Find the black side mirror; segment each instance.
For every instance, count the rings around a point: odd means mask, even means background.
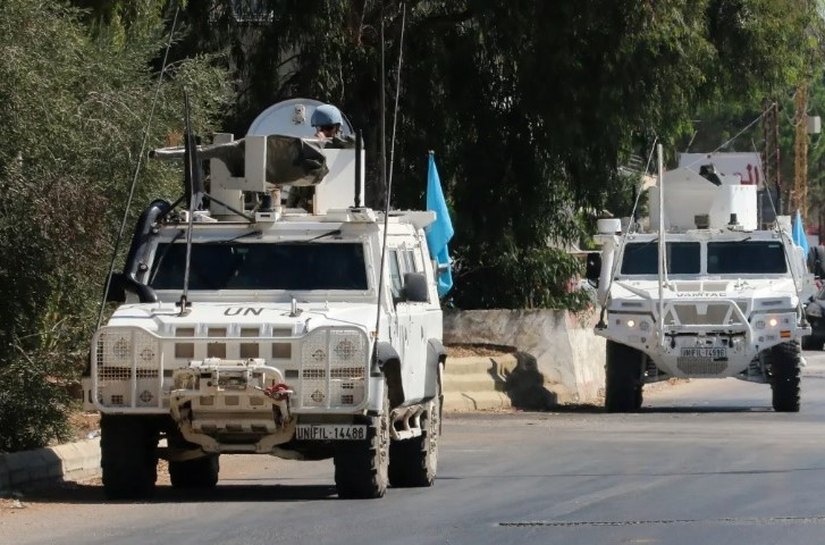
[[[585,276],[587,280],[598,283],[601,272],[602,261],[600,252],[591,252],[587,254],[585,272]]]
[[[125,273],[113,273],[110,278],[109,289],[107,293],[106,301],[111,302],[122,303],[126,302],[126,292],[136,295],[141,303],[152,302],[157,302],[158,298],[154,290],[150,287],[136,281],[133,276]]]
[[[126,301],[126,293],[125,289],[126,283],[126,276],[122,273],[113,273],[110,278],[109,283],[109,287],[106,299],[107,302],[113,302],[122,303]]]
[[[428,288],[426,278],[423,273],[412,272],[404,274],[404,282],[403,295],[405,300],[409,302],[428,302]]]

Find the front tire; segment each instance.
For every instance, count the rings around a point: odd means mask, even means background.
[[[389,480],[392,487],[428,487],[432,485],[437,473],[438,455],[438,441],[441,427],[442,399],[440,387],[437,385],[435,397],[427,403],[422,419],[422,436],[405,440],[391,442],[390,450]]]
[[[195,459],[183,461],[173,461],[169,462],[169,470],[171,483],[174,488],[212,488],[216,486],[219,476],[219,454],[209,454]]]
[[[642,354],[638,350],[616,342],[608,340],[606,350],[606,371],[605,408],[608,413],[623,413],[637,411],[641,407],[643,399],[641,375],[642,371]]]
[[[822,350],[823,346],[822,340],[812,335],[802,337],[801,345],[803,350]]]
[[[339,499],[370,499],[384,497],[388,483],[389,449],[390,438],[389,404],[386,384],[384,390],[383,408],[380,416],[369,417],[366,440],[358,441],[339,441],[334,453],[335,481]]]
[[[777,345],[769,349],[770,372],[772,393],[772,404],[775,412],[800,412],[800,378],[801,356],[800,345],[792,341]]]
[[[101,420],[101,462],[104,493],[107,499],[118,500],[132,500],[149,498],[154,492],[157,476],[157,447],[159,432],[156,424],[151,418],[129,415],[109,415],[103,414]]]

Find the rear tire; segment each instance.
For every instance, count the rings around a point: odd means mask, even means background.
[[[390,449],[389,482],[394,487],[428,487],[432,485],[437,473],[438,453],[438,441],[440,433],[442,405],[440,387],[437,386],[435,397],[426,405],[421,424],[422,432],[421,436],[405,440],[391,442]]]
[[[638,350],[616,342],[608,340],[606,350],[606,369],[605,410],[610,413],[621,413],[637,411],[641,407],[643,399],[642,389],[643,385],[641,380],[642,368],[642,354]]]
[[[382,414],[379,416],[369,417],[366,440],[358,441],[341,441],[336,445],[334,455],[335,481],[339,499],[365,499],[380,498],[385,494],[388,483],[389,449],[390,438],[389,405],[387,389],[385,384]]]
[[[174,488],[212,488],[216,486],[219,476],[219,454],[209,454],[200,458],[183,461],[175,461],[169,462],[169,470],[171,483]]]
[[[822,350],[823,346],[823,342],[812,335],[802,337],[801,345],[803,350]]]
[[[107,499],[120,500],[146,499],[154,493],[157,476],[157,445],[159,437],[158,427],[153,419],[139,416],[127,415],[109,415],[103,414],[101,420],[101,462],[104,493]]]
[[[636,411],[640,410],[643,404],[643,385],[640,380],[640,384],[636,387],[635,392],[635,405],[634,410]]]
[[[800,412],[800,377],[801,355],[799,344],[792,341],[777,345],[769,349],[768,356],[769,357],[773,407],[776,412]]]

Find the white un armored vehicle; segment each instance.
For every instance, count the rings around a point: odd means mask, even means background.
[[[643,385],[673,377],[720,378],[729,377],[771,385],[773,408],[777,411],[798,412],[800,400],[801,337],[811,333],[799,302],[813,292],[812,278],[807,273],[803,252],[790,238],[789,223],[767,231],[757,229],[757,187],[740,184],[739,177],[716,174],[711,155],[699,173],[683,167],[659,176],[658,191],[651,190],[650,230],[646,232],[632,228],[623,236],[619,219],[600,220],[597,238],[603,248],[599,281],[599,297],[603,311],[595,333],[607,338],[605,404],[607,412],[629,412],[641,408]]]
[[[381,497],[387,486],[429,486],[435,478],[442,398],[440,381],[446,355],[441,343],[442,315],[424,229],[434,218],[433,212],[390,212],[388,216],[360,206],[364,183],[362,146],[345,119],[342,138],[316,139],[309,119],[320,102],[300,99],[276,104],[257,117],[245,138],[234,142],[231,134],[216,134],[213,145],[196,147],[188,134],[186,147],[154,150],[155,159],[185,159],[187,194],[176,202],[154,201],[139,219],[123,273],[112,276],[109,299],[123,302],[92,340],[90,375],[86,381],[87,406],[101,411],[103,485],[109,498],[141,498],[154,491],[157,457],[167,458],[173,487],[210,487],[217,484],[220,454],[250,453],[309,460],[333,458],[338,496],[349,498]],[[305,209],[281,207],[280,189],[288,187],[303,196]],[[209,164],[209,183],[198,181],[202,162]]]

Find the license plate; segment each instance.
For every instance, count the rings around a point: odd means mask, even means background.
[[[297,425],[295,437],[298,440],[362,440],[366,439],[367,425]]]
[[[714,360],[727,359],[727,349],[723,347],[683,347],[681,350],[681,357],[686,358],[709,360]]]

